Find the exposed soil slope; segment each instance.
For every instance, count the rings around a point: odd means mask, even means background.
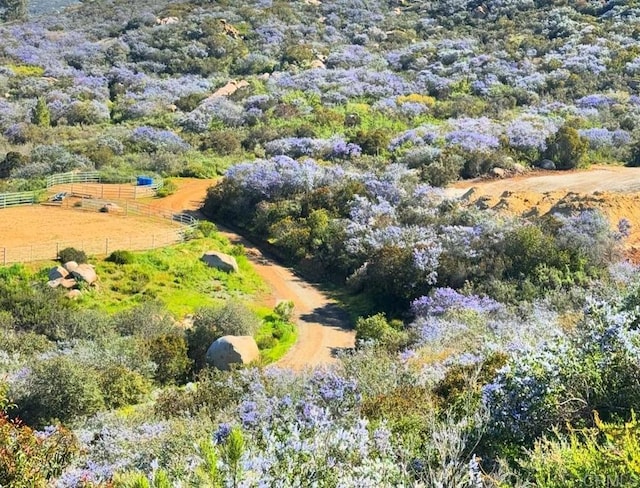
[[[446,191],[449,195],[459,197],[470,205],[474,205],[480,208],[490,208],[522,216],[543,215],[549,212],[569,212],[594,208],[601,210],[609,219],[613,227],[622,218],[627,218],[632,224],[632,233],[627,242],[628,256],[637,262],[640,257],[640,168],[608,166],[606,167],[595,167],[590,170],[538,172],[512,178],[487,180],[471,180],[456,183]]]

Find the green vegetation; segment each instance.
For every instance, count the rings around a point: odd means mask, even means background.
[[[218,236],[196,239],[178,245],[144,252],[129,253],[133,258],[130,262],[119,264],[112,262],[115,257],[95,263],[97,273],[100,278],[100,288],[96,291],[89,291],[80,301],[83,306],[111,312],[131,307],[147,300],[157,300],[163,303],[169,311],[179,318],[204,306],[213,306],[236,296],[252,295],[263,289],[263,285],[240,250]],[[235,275],[209,268],[200,259],[203,253],[212,249],[234,254],[241,271]]]

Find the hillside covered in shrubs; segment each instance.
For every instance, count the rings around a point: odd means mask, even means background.
[[[0,192],[39,188],[48,174],[75,170],[98,169],[106,180],[148,173],[164,176],[225,177],[209,191],[202,210],[213,221],[228,223],[267,245],[278,258],[335,290],[354,317],[358,346],[340,355],[337,367],[297,373],[264,366],[221,373],[202,364],[203,344],[228,331],[262,335],[262,346],[271,346],[289,333],[288,317],[263,312],[261,326],[250,306],[234,301],[251,282],[209,281],[199,271],[190,276],[171,265],[181,253],[152,254],[99,264],[106,274],[140,276],[112,289],[107,308],[90,299],[74,303],[37,283],[41,276],[20,266],[0,270],[0,436],[0,486],[112,487],[144,486],[491,487],[573,487],[635,486],[640,478],[640,336],[640,284],[636,266],[624,261],[623,247],[633,222],[609,222],[594,209],[520,218],[467,207],[441,189],[456,179],[520,173],[539,167],[558,172],[597,163],[640,166],[640,3],[636,1],[449,0],[439,1],[121,1],[95,0],[72,6],[59,14],[0,24]],[[185,331],[170,311],[185,310],[185,286],[191,286],[188,304],[207,300]],[[168,275],[175,285],[168,291],[157,283]]]

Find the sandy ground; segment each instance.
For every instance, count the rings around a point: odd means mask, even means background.
[[[495,194],[507,191],[517,192],[522,191],[542,193],[560,191],[582,193],[588,194],[599,191],[619,193],[633,193],[640,192],[640,168],[631,168],[616,166],[597,166],[587,170],[565,171],[543,171],[506,179],[480,180],[469,180],[456,183],[449,189],[453,193],[460,194],[472,187],[478,187],[482,192]]]
[[[74,239],[90,239],[114,236],[136,237],[160,233],[176,229],[178,225],[168,220],[153,219],[94,212],[85,212],[64,208],[35,205],[9,208],[0,210],[0,246],[7,247],[28,245],[43,242],[53,242]]]

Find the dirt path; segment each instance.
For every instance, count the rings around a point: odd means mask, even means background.
[[[497,194],[506,191],[519,192],[523,191],[541,193],[562,191],[588,194],[599,191],[618,193],[633,193],[640,192],[640,168],[632,168],[616,166],[597,166],[590,169],[561,172],[562,171],[542,171],[505,179],[481,180],[469,180],[456,183],[448,190],[454,194],[460,194],[464,190],[474,187],[487,194]]]
[[[355,343],[355,333],[348,326],[349,322],[348,318],[335,302],[315,287],[298,277],[289,269],[279,265],[267,257],[254,245],[241,236],[227,229],[221,229],[222,233],[232,242],[242,244],[256,271],[270,287],[271,291],[265,299],[265,304],[272,307],[280,300],[292,300],[295,306],[295,317],[298,327],[298,340],[288,353],[276,364],[282,367],[298,370],[336,363],[335,353],[339,350],[353,347]],[[198,211],[205,197],[207,188],[213,184],[216,180],[199,180],[184,178],[176,181],[178,189],[174,194],[162,199],[155,199],[149,203],[157,207],[179,211]]]

